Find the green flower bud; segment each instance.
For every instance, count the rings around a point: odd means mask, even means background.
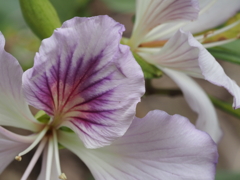
[[[30,27],[33,32],[41,39],[47,38],[52,35],[53,31],[57,28],[61,26],[61,23],[55,9],[49,1],[50,0],[19,0],[20,2],[22,12],[25,19],[27,23]]]

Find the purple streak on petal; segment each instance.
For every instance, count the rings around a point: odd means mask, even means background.
[[[75,135],[71,133],[59,132],[59,139],[60,143],[72,151],[82,159],[89,168],[96,179],[142,179],[155,180],[170,179],[213,180],[215,174],[216,164],[218,160],[217,146],[216,145],[207,134],[196,129],[189,121],[189,120],[179,115],[171,116],[162,111],[156,110],[151,112],[145,117],[141,119],[135,118],[129,129],[122,137],[117,139],[109,146],[97,149],[91,150],[85,148]]]
[[[24,73],[23,82],[26,97],[30,104],[39,109],[43,110],[53,117],[54,122],[56,126],[66,125],[76,131],[87,147],[93,148],[108,145],[111,141],[125,133],[135,115],[135,108],[144,92],[144,81],[142,71],[130,52],[129,47],[119,44],[124,27],[107,16],[100,16],[91,18],[75,18],[64,23],[62,28],[57,29],[51,37],[43,41],[39,52],[35,58],[34,67]]]

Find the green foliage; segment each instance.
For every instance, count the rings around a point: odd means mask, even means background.
[[[101,1],[105,2],[108,7],[113,10],[119,12],[126,13],[135,12],[135,0],[103,0]]]
[[[47,38],[52,35],[53,31],[57,28],[61,26],[61,23],[55,10],[51,3],[47,0],[20,0],[20,2],[22,13],[25,19],[25,20],[30,27],[33,32],[41,39]]]
[[[49,117],[43,110],[39,110],[41,111],[38,111],[36,115],[35,116],[35,117],[39,122],[44,123],[48,123],[50,119],[50,115]]]
[[[240,109],[238,109],[234,110],[231,103],[228,103],[218,99],[212,96],[209,96],[211,100],[215,107],[216,107],[226,112],[227,113],[232,115],[240,119]]]
[[[240,173],[233,172],[223,171],[217,171],[216,175],[215,180],[240,180]]]
[[[75,16],[82,16],[80,17],[91,16],[90,11],[88,7],[92,1],[93,0],[60,0],[62,1],[56,0],[50,0],[53,5],[58,13],[59,16],[62,22],[63,22],[74,17]]]
[[[223,60],[226,61],[233,63],[240,64],[240,48],[239,51],[235,51],[229,48],[224,47],[220,47],[220,46],[218,47],[208,48],[208,51],[217,59]],[[240,47],[240,44],[237,46],[235,47]]]
[[[134,52],[132,52],[134,57],[138,63],[141,67],[143,71],[145,79],[150,79],[157,78],[161,77],[163,73],[162,72],[162,71],[153,65],[148,63],[149,62],[147,62],[140,56],[136,53]]]

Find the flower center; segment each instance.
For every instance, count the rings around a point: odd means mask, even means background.
[[[29,152],[38,145],[38,147],[28,166],[21,179],[22,180],[27,180],[27,179],[36,163],[45,148],[44,157],[45,159],[46,157],[46,169],[45,180],[50,180],[51,174],[51,170],[54,164],[55,166],[56,164],[56,168],[59,175],[59,179],[63,180],[67,180],[66,176],[61,170],[59,157],[58,144],[56,129],[49,125],[46,125],[44,129],[40,132],[37,135],[35,139],[30,146],[23,151],[18,154],[19,155],[14,158],[18,161],[22,161],[22,156],[28,153]]]

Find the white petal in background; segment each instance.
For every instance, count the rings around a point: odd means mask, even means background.
[[[221,86],[228,90],[228,91],[234,98],[233,108],[240,108],[240,89],[238,85],[226,75],[223,69],[211,54],[205,49],[201,43],[199,43],[188,31],[187,33],[179,29],[175,34],[164,46],[159,52],[151,54],[147,52],[142,52],[139,54],[149,62],[153,64],[158,66],[175,70],[179,71],[197,78],[202,78],[218,86]]]
[[[23,71],[17,60],[11,55],[4,50],[5,42],[4,36],[0,32],[0,125],[11,126],[36,131],[38,130],[38,126],[36,121],[30,111],[28,106],[22,93],[22,77]]]
[[[204,12],[200,14],[198,19],[195,21],[188,23],[185,27],[184,25],[183,29],[189,31],[194,34],[194,33],[198,33],[208,29],[213,28],[223,23],[233,16],[236,13],[240,10],[240,1],[238,0],[213,0],[215,1],[216,1],[211,7]],[[199,0],[199,2],[201,10],[209,4],[212,0]]]
[[[218,118],[214,107],[207,95],[201,87],[190,77],[180,72],[179,72],[165,68],[161,68],[170,78],[174,80],[177,85],[179,86],[183,93],[185,98],[189,105],[192,110],[198,114],[198,118],[196,122],[196,127],[199,129],[208,133],[216,143],[218,143],[222,137],[222,133],[221,129],[219,125]]]
[[[184,179],[193,180],[213,180],[215,173],[215,166],[217,162],[218,155],[216,145],[207,134],[198,130],[184,117],[177,115],[171,116],[162,111],[156,110],[155,111],[149,112],[147,116],[141,119],[135,118],[132,124],[124,136],[116,140],[109,146],[93,150],[85,148],[82,143],[78,140],[77,136],[72,133],[59,132],[59,139],[60,143],[80,157],[89,168],[96,180],[109,179],[119,179],[130,180],[134,179],[139,180],[150,180],[163,179],[180,180]]]
[[[199,10],[198,5],[198,1],[196,0],[167,0],[169,1],[161,0],[156,1],[154,0],[138,0],[137,2],[136,19],[136,23],[135,23],[131,38],[130,39],[130,45],[132,48],[136,48],[142,41],[148,32],[157,26],[161,24],[173,21],[180,20],[193,20],[197,19]]]
[[[30,145],[30,143],[22,142],[18,142],[8,138],[9,137],[5,136],[3,131],[0,131],[0,175],[4,169],[14,160],[15,160],[15,156],[25,149]]]

